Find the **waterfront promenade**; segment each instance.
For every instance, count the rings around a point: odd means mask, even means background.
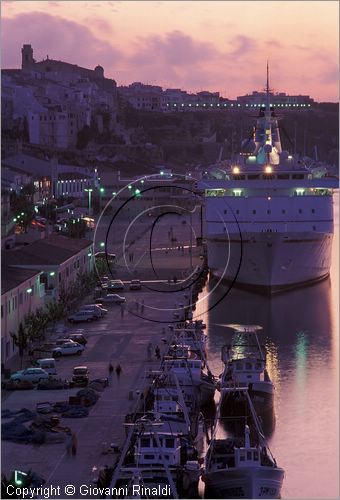
[[[152,316],[164,320],[165,314],[163,310],[157,312],[157,308],[171,308],[174,304],[184,300],[182,291],[171,295],[141,290],[137,292],[126,292],[127,306],[123,316],[120,306],[110,306],[108,315],[96,322],[84,326],[88,339],[88,343],[81,357],[73,356],[57,359],[58,377],[70,378],[73,366],[83,364],[89,367],[91,378],[108,377],[108,367],[110,360],[115,367],[119,362],[123,370],[119,381],[115,373],[111,376],[110,385],[101,394],[99,399],[86,418],[71,419],[61,418],[61,425],[70,427],[77,435],[78,445],[77,456],[68,457],[65,443],[34,446],[3,441],[2,452],[6,459],[3,463],[3,472],[8,473],[12,470],[17,469],[26,471],[31,469],[45,478],[46,485],[61,486],[61,490],[67,485],[73,485],[77,488],[83,484],[89,485],[92,479],[91,468],[114,464],[116,457],[113,453],[103,454],[103,443],[121,445],[125,437],[123,422],[125,414],[133,410],[136,403],[136,391],[141,390],[145,384],[144,377],[146,369],[157,369],[159,363],[153,355],[151,361],[147,361],[147,347],[150,342],[162,348],[165,324],[152,322],[136,316],[128,311],[129,304],[135,304],[136,299],[145,302],[144,316],[148,315],[147,304],[153,302]],[[35,412],[36,402],[68,400],[69,396],[76,393],[77,389],[54,391],[39,391],[35,389],[30,391],[15,391],[8,394],[3,403],[3,409],[18,410],[25,407]],[[168,311],[168,318],[173,320],[173,313]],[[80,497],[75,494],[74,498]]]

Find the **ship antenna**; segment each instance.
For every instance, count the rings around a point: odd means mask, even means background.
[[[269,64],[267,59],[267,73],[266,90],[266,110],[268,111],[270,110],[269,105],[270,105],[269,90],[270,92],[269,83]]]

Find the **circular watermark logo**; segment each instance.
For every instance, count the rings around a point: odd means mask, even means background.
[[[207,241],[205,237],[205,204],[204,193],[196,189],[195,182],[181,175],[164,178],[156,174],[141,177],[125,184],[118,192],[113,193],[100,215],[96,226],[94,238],[95,264],[101,287],[101,296],[107,294],[115,297],[103,298],[103,302],[111,300],[121,301],[123,311],[125,307],[131,314],[160,323],[175,323],[188,316],[188,312],[200,305],[198,316],[202,316],[223,300],[234,285],[240,270],[242,259],[242,236],[236,216],[229,206],[228,211],[233,216],[233,224],[237,229],[240,244],[238,255],[233,261],[233,270],[230,274],[231,242],[227,223],[224,219],[224,211],[217,209],[218,223],[223,226],[221,263],[222,269],[217,279],[209,288],[205,287],[208,271]],[[213,294],[219,284],[228,275],[228,285],[222,294]],[[137,294],[129,293],[124,302],[120,295],[126,288],[150,293]],[[136,298],[143,294],[143,299]]]

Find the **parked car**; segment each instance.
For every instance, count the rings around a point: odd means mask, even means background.
[[[125,290],[125,286],[124,283],[120,280],[112,280],[107,283],[107,289],[110,290],[114,290],[121,291]]]
[[[85,346],[87,344],[87,340],[83,334],[81,333],[74,333],[69,335],[70,340],[71,340]]]
[[[102,259],[110,261],[108,262],[112,262],[115,260],[116,256],[116,254],[110,253],[103,251],[99,251],[95,253],[95,258],[98,259]]]
[[[63,337],[56,340],[55,342],[55,346],[57,347],[63,345],[65,343],[69,342],[70,338],[70,336],[68,333],[67,337]]]
[[[124,303],[126,302],[126,298],[121,296],[117,294],[109,294],[104,297],[99,298],[94,302],[98,303],[111,304],[109,303],[116,304]]]
[[[87,304],[82,306],[81,306],[79,310],[81,311],[85,310],[86,311],[91,311],[96,315],[99,317],[101,317],[106,314],[107,314],[108,310],[102,307],[98,304]]]
[[[73,368],[72,383],[75,385],[87,386],[89,382],[89,371],[87,366],[77,366]]]
[[[93,312],[85,310],[86,311],[78,311],[74,314],[68,316],[68,321],[72,323],[73,322],[89,322],[99,318]]]
[[[25,381],[35,382],[37,383],[43,380],[45,380],[49,379],[49,374],[44,369],[40,368],[36,368],[32,367],[34,368],[28,368],[24,370],[19,371],[12,374],[10,378],[11,380],[16,382]]]
[[[129,288],[131,290],[140,290],[141,288],[141,284],[140,280],[136,279],[132,279],[134,280],[131,280]]]
[[[45,371],[50,375],[57,375],[56,364],[55,359],[53,358],[44,358],[40,359],[37,359],[36,362],[37,363],[39,368],[43,369]]]
[[[60,346],[53,349],[52,348],[52,353],[54,357],[58,357],[68,355],[72,355],[76,354],[79,355],[83,352],[84,348],[84,346],[76,342],[69,340],[70,341],[66,342]]]

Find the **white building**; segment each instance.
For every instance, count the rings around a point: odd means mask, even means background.
[[[4,265],[2,266],[1,289],[1,362],[4,364],[19,351],[11,336],[11,333],[17,334],[19,325],[27,314],[33,312],[44,305],[45,295],[45,286],[40,281],[40,271],[33,269],[19,269]]]

